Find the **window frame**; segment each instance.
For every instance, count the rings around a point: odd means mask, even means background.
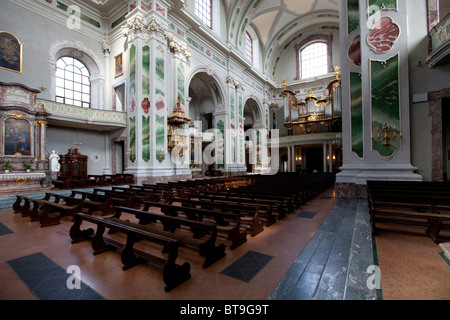
[[[62,103],[78,107],[87,108],[91,108],[92,102],[91,103],[92,92],[91,73],[85,63],[74,57],[65,55],[59,57],[56,61],[55,76],[55,102]],[[87,77],[88,79],[88,87],[89,91],[87,94],[83,89],[86,85],[83,80]],[[58,64],[60,60],[66,64],[64,68],[59,67]],[[73,97],[71,98],[67,97],[66,91],[73,92]],[[62,89],[64,92],[63,96],[57,94],[58,89]],[[62,70],[64,76],[62,77],[58,76],[58,70]],[[80,81],[75,81],[75,75],[80,74]],[[80,93],[80,99],[75,99],[75,93]],[[58,86],[58,79],[62,80],[63,86]],[[64,59],[71,59],[72,64],[68,64]],[[66,84],[67,82],[72,83],[72,87],[70,89]],[[80,91],[76,90],[75,86],[77,83],[80,87]],[[83,97],[84,95],[88,95],[88,101],[84,100]],[[73,67],[73,70],[73,71],[67,70],[68,67]],[[75,67],[81,72],[78,73],[74,71]],[[77,61],[82,67],[76,65],[75,61]],[[86,69],[87,75],[81,70]],[[73,103],[67,103],[67,100],[71,100]],[[70,77],[72,78],[68,78],[68,72]],[[75,102],[79,102],[79,105],[75,103]]]
[[[333,73],[332,55],[332,51],[333,35],[331,34],[329,35],[313,35],[309,37],[294,46],[296,61],[296,76],[294,80],[303,80],[302,73],[302,67],[300,57],[302,50],[312,44],[320,42],[327,44],[327,62],[328,68],[327,66],[328,73]]]
[[[213,22],[214,20],[213,15],[214,9],[213,4],[213,0],[195,0],[194,11],[194,15],[202,21],[202,23],[209,27],[212,31],[213,29]],[[209,19],[204,13],[208,14],[208,9],[209,11]]]
[[[252,37],[248,31],[244,31],[246,32],[245,45],[245,51],[246,57],[253,65],[254,61],[254,42]]]

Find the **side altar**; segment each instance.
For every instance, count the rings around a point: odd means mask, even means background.
[[[18,83],[8,83],[0,82],[0,191],[20,191],[48,186],[49,163],[48,158],[48,153],[46,149],[46,132],[47,118],[48,114],[45,110],[43,104],[36,104],[36,96],[41,92]]]

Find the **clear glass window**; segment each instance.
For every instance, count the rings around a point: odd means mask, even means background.
[[[328,73],[328,55],[327,44],[322,42],[316,42],[307,46],[300,51],[301,78],[304,79],[326,74]]]
[[[212,0],[196,0],[195,3],[195,13],[198,18],[205,24],[210,28],[212,29]]]
[[[90,108],[90,73],[84,64],[78,60],[72,57],[61,57],[57,62],[57,67],[55,76],[56,92],[56,102],[62,103]]]
[[[253,40],[249,33],[247,31],[246,33],[246,55],[247,59],[251,61],[253,64]]]

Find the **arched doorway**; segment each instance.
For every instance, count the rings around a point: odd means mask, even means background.
[[[243,111],[244,128],[245,146],[245,158],[244,160],[247,173],[255,173],[261,164],[257,156],[257,144],[259,140],[257,129],[261,129],[262,122],[261,119],[261,112],[257,101],[251,98],[249,98],[245,103]]]
[[[211,164],[203,161],[203,153],[205,149],[210,143],[214,141],[214,135],[211,134],[211,129],[216,129],[215,120],[215,113],[219,104],[223,104],[222,97],[217,82],[214,77],[205,72],[198,72],[192,78],[189,84],[189,96],[191,99],[189,105],[189,115],[191,119],[191,123],[190,127],[191,131],[191,168],[193,177],[217,175],[217,167],[215,163]],[[212,154],[213,158],[216,155]]]

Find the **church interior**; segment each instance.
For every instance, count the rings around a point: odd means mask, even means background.
[[[292,300],[450,300],[450,50],[450,1],[444,0],[80,0],[0,0],[0,300],[255,300],[259,301]]]

